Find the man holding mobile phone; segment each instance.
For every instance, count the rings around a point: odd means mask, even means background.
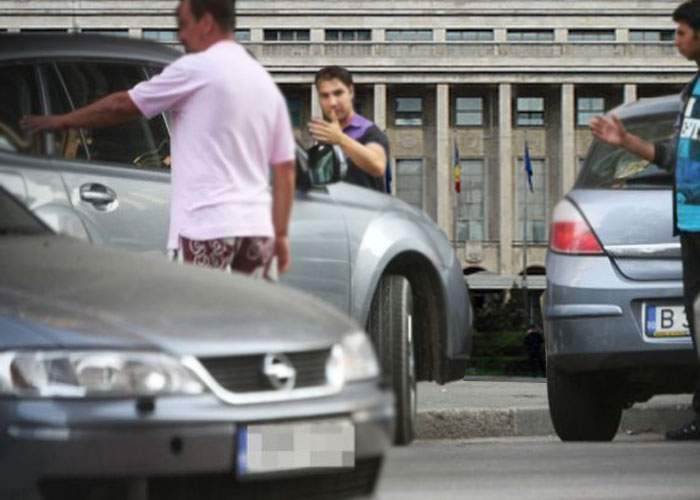
[[[337,66],[323,67],[316,75],[315,83],[325,120],[313,119],[309,124],[309,130],[314,139],[320,142],[340,146],[347,159],[348,169],[345,181],[382,192],[386,192],[385,176],[388,171],[389,145],[386,135],[371,121],[355,112],[353,103],[354,93],[354,86],[351,73],[347,69]]]

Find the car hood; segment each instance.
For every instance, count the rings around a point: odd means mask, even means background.
[[[64,237],[44,236],[40,237],[2,238],[0,244],[0,348],[32,347],[41,344],[51,347],[70,348],[145,348],[162,350],[181,355],[210,356],[318,349],[332,345],[344,334],[359,327],[335,310],[299,292],[242,276],[170,263],[163,257],[141,255],[97,247]]]

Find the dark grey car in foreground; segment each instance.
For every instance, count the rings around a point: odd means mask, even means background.
[[[105,249],[52,233],[0,187],[0,499],[75,499],[310,498],[328,498],[369,493],[374,487],[384,452],[390,444],[393,424],[393,399],[390,391],[380,388],[379,368],[368,337],[357,324],[327,306],[300,293],[242,277],[168,263],[164,259]]]
[[[61,113],[90,102],[110,92],[125,89],[158,72],[181,53],[151,42],[93,35],[18,35],[0,35],[0,183],[20,198],[54,230],[100,244],[162,255],[165,249],[169,201],[169,121],[167,115],[110,128],[53,133],[31,139],[23,137],[16,124],[23,114]],[[471,307],[461,267],[447,237],[426,214],[384,194],[342,182],[311,186],[305,182],[305,153],[300,150],[297,190],[290,231],[293,260],[292,269],[281,281],[332,304],[369,330],[388,380],[394,386],[398,410],[397,442],[406,443],[413,438],[416,380],[434,380],[442,383],[462,377],[471,346]]]
[[[553,211],[550,250],[547,256],[547,288],[545,302],[545,327],[549,405],[554,427],[563,440],[611,440],[617,431],[623,408],[657,394],[693,392],[697,378],[697,365],[683,308],[682,271],[679,241],[673,234],[672,174],[627,152],[596,141],[591,146],[584,166],[574,187]],[[641,100],[616,110],[628,129],[644,138],[654,141],[670,137],[680,105],[678,96]]]

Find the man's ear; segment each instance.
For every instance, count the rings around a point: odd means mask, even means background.
[[[355,94],[354,88],[354,84],[352,84],[348,87],[349,95],[350,93],[350,98],[354,100]]]
[[[203,32],[209,35],[214,30],[217,25],[212,14],[209,12],[205,12],[202,17],[200,21],[202,24]]]

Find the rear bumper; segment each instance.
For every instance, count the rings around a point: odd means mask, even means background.
[[[339,396],[284,403],[233,407],[223,404],[211,395],[192,397],[163,398],[157,401],[155,412],[140,415],[133,401],[32,401],[0,400],[0,469],[4,472],[0,490],[3,498],[45,498],[40,495],[40,486],[88,482],[97,478],[147,482],[166,477],[184,479],[205,475],[226,479],[232,494],[235,490],[236,430],[239,423],[309,420],[332,417],[351,418],[355,425],[356,456],[357,464],[378,463],[390,444],[393,431],[393,399],[389,393],[377,389],[375,383],[350,384]]]
[[[625,369],[649,366],[694,367],[696,362],[690,338],[656,339],[645,336],[643,329],[643,303],[651,301],[673,304],[683,304],[682,287],[681,281],[633,281],[622,276],[614,267],[607,257],[562,256],[550,252],[547,257],[548,283],[545,299],[545,334],[548,359],[563,368],[573,371]]]

